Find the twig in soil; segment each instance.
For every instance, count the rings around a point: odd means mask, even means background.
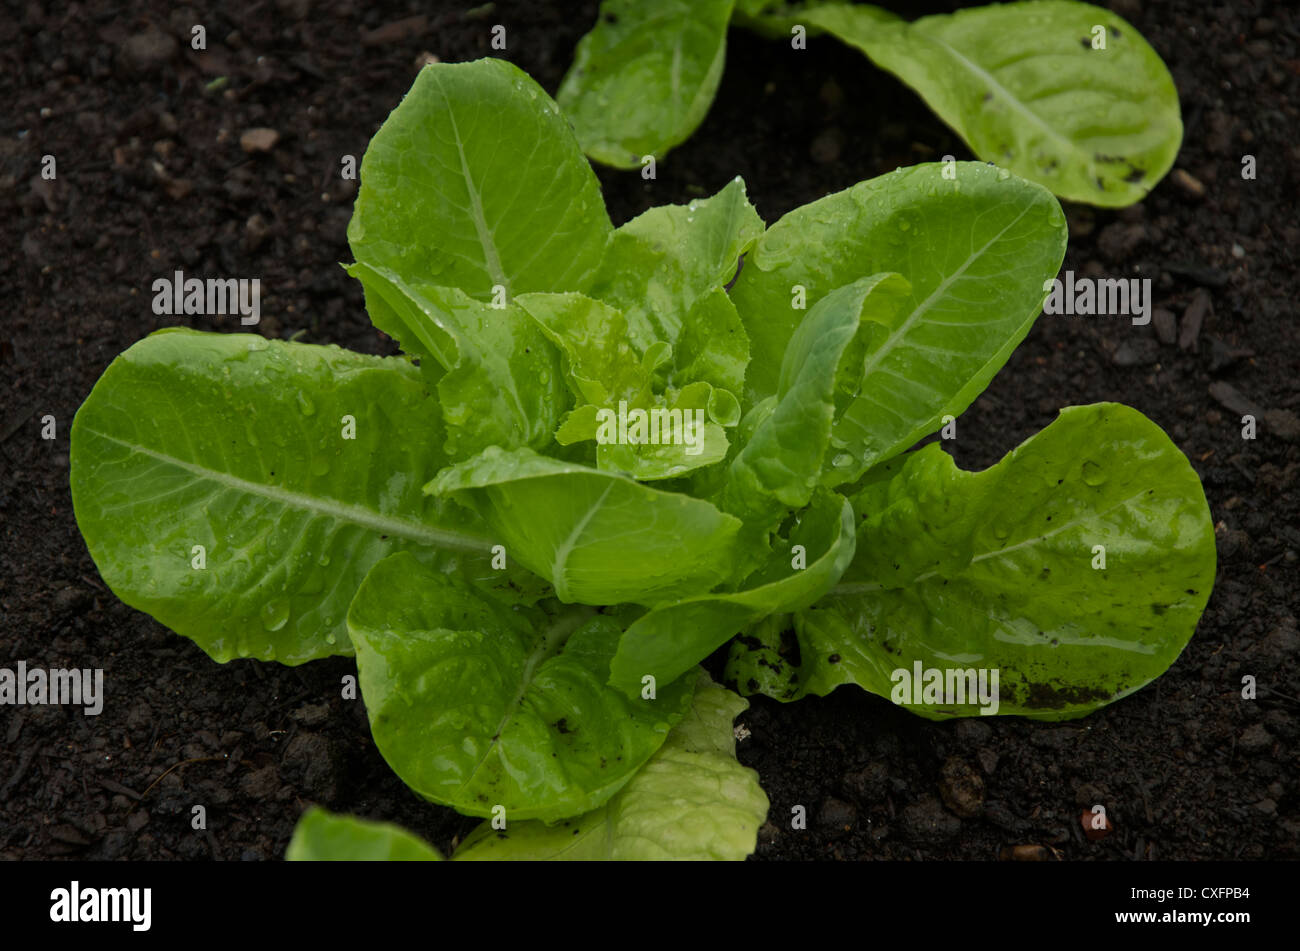
[[[112,792],[124,795],[134,800],[138,801],[142,798],[141,795],[130,788],[111,779],[102,777],[98,777],[99,784],[104,788]]]
[[[220,762],[224,760],[224,757],[202,757],[179,762],[170,767],[149,785],[141,795],[141,798],[145,797],[158,783],[174,770],[182,766],[202,762]]]

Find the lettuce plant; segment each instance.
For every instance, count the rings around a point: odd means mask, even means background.
[[[1206,499],[1188,461],[1153,422],[1119,403],[1074,407],[985,472],[961,472],[937,443],[911,448],[968,407],[1031,327],[1065,251],[1065,216],[1047,189],[984,163],[944,163],[899,170],[813,202],[766,228],[737,178],[709,199],[655,208],[614,229],[575,136],[553,100],[506,61],[427,66],[368,147],[348,238],[373,324],[399,341],[405,357],[378,358],[322,346],[171,328],[141,340],[113,361],[77,414],[72,431],[72,494],[79,527],[107,585],[222,662],[242,657],[293,663],[353,654],[376,745],[400,777],[424,798],[488,820],[455,857],[744,857],[768,808],[753,772],[735,763],[730,722],[746,702],[701,674],[698,664],[734,638],[726,675],[743,691],[789,699],[850,683],[892,698],[898,671],[972,665],[998,671],[998,712],[1049,720],[1082,716],[1137,689],[1167,669],[1191,636],[1213,583],[1215,550]],[[313,815],[294,849],[431,855],[392,831]],[[988,707],[922,691],[910,708],[928,718],[979,715]]]
[[[832,0],[784,3],[772,0],[603,0],[595,28],[582,39],[556,98],[574,122],[580,141],[590,157],[618,168],[640,167],[646,156],[660,158],[689,137],[712,104],[724,65],[726,29],[731,22],[788,42],[804,42],[809,35],[828,34],[862,51],[871,61],[908,85],[982,158],[1046,186],[1061,197],[1102,206],[1125,206],[1140,200],[1171,168],[1183,137],[1178,95],[1166,66],[1133,26],[1111,11],[1074,0],[1029,0],[994,4],[908,22],[876,6]]]

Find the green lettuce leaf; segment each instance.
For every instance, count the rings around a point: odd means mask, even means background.
[[[679,387],[699,380],[739,394],[750,354],[744,327],[723,287],[735,277],[740,257],[761,236],[764,225],[747,198],[743,181],[737,177],[712,198],[694,200],[684,206],[656,206],[618,228],[612,235],[590,293],[620,310],[627,321],[628,339],[637,352],[644,354],[657,342],[671,347],[672,363],[667,369],[667,382]]]
[[[734,0],[603,0],[596,26],[578,42],[573,63],[557,93],[557,100],[568,116],[586,153],[601,163],[624,169],[640,167],[643,156],[649,155],[659,160],[696,130],[714,99],[725,60],[726,31]]]
[[[610,683],[632,696],[640,689],[644,675],[653,675],[658,683],[671,683],[736,634],[771,614],[806,609],[824,595],[846,570],[855,550],[854,513],[848,501],[828,491],[803,513],[786,544],[778,547],[766,564],[736,592],[711,594],[684,599],[656,608],[634,622],[623,635],[611,666]]]
[[[303,815],[296,826],[285,856],[287,861],[442,861],[441,854],[417,836],[391,823],[360,819],[352,816],[334,814],[318,807],[311,807]]]
[[[773,19],[765,32],[788,36],[789,26],[798,21],[812,32],[827,32],[853,46],[917,91],[930,107],[969,144],[975,154],[1049,188],[1065,199],[1118,208],[1140,201],[1172,167],[1183,134],[1177,90],[1163,61],[1136,29],[1112,11],[1072,0],[1033,0],[1029,2],[996,3],[906,22],[874,6],[829,2],[794,11],[777,8],[765,15]],[[1096,28],[1104,28],[1105,48],[1092,48]]]
[[[351,275],[361,280],[366,290],[368,310],[376,326],[397,339],[408,354],[420,358],[423,367],[432,369],[447,430],[446,450],[450,459],[464,459],[492,445],[541,449],[549,445],[569,399],[561,373],[560,355],[535,324],[514,302],[500,309],[476,300],[457,289],[420,284],[410,285],[390,269],[359,263],[347,268]]]
[[[644,604],[708,590],[729,577],[740,520],[721,512],[709,502],[646,487],[625,476],[541,456],[524,449],[508,452],[493,448],[472,459],[442,471],[424,490],[438,496],[449,495],[477,510],[505,544],[510,557],[551,582],[561,601],[601,605],[630,601]]]
[[[996,712],[1053,721],[1081,716],[1139,689],[1165,671],[1191,639],[1216,575],[1214,533],[1203,489],[1187,460],[1158,427],[1133,409],[1112,402],[1064,409],[1058,419],[985,472],[961,472],[936,443],[896,461],[852,501],[860,517],[857,554],[843,581],[820,603],[795,615],[800,662],[781,652],[770,636],[761,650],[735,649],[727,675],[743,685],[753,676],[782,699],[829,692],[841,683],[853,683],[882,696],[903,698],[914,712],[931,719],[981,714],[981,707],[946,695],[923,702],[895,691],[915,670],[984,669],[998,674]],[[770,667],[786,664],[783,690],[758,667],[761,659]]]
[[[469,815],[488,816],[500,805],[508,818],[554,820],[587,812],[611,797],[659,746],[690,703],[690,685],[665,685],[653,700],[627,697],[607,686],[609,664],[622,630],[616,622],[583,607],[549,618],[540,611],[511,610],[487,600],[455,579],[425,568],[406,552],[378,563],[366,578],[351,607],[347,623],[356,647],[360,686],[377,748],[404,782],[424,796]]]
[[[119,598],[194,641],[216,661],[246,656],[292,664],[352,651],[346,628],[347,607],[370,566],[394,551],[409,550],[430,563],[505,589],[509,575],[491,569],[488,528],[459,507],[421,495],[422,478],[446,465],[439,408],[414,367],[400,358],[375,358],[328,347],[269,341],[258,335],[202,333],[178,327],[159,332],[133,345],[110,365],[78,412],[71,433],[71,486],[76,520],[104,580]]]
[[[758,827],[765,821],[770,804],[753,770],[739,765],[735,758],[734,718],[748,706],[744,700],[711,682],[701,671],[690,711],[636,776],[603,807],[588,814],[552,825],[534,821],[507,825],[506,830],[495,830],[488,821],[471,833],[452,858],[459,860],[742,860],[755,850]]]
[[[356,261],[391,269],[409,283],[456,287],[479,300],[491,300],[494,286],[504,287],[507,298],[530,291],[582,291],[591,280],[611,229],[597,181],[562,113],[541,87],[513,64],[499,59],[483,59],[468,63],[428,65],[420,71],[411,90],[371,140],[361,164],[361,185],[347,235]]]
[[[784,515],[807,504],[822,475],[823,468],[835,460],[827,457],[834,416],[838,369],[853,344],[863,321],[882,324],[884,330],[892,330],[909,295],[908,283],[898,274],[877,274],[837,289],[823,297],[801,322],[786,348],[774,403],[763,412],[743,448],[730,460],[719,506],[747,521],[779,522]],[[852,392],[856,391],[859,374],[852,372]],[[853,362],[855,372],[862,359]]]
[[[853,369],[860,382],[854,397],[839,393],[832,442],[839,461],[823,480],[830,486],[854,481],[875,464],[887,460],[941,426],[943,415],[959,415],[982,391],[1026,334],[1041,309],[1044,282],[1055,276],[1065,253],[1066,227],[1061,207],[1046,189],[980,163],[955,163],[955,178],[945,178],[943,163],[897,170],[801,207],[778,221],[755,245],[731,294],[749,332],[753,358],[745,384],[750,405],[777,391],[784,353],[804,312],[792,308],[795,286],[805,288],[809,305],[835,289],[868,275],[897,271],[911,284],[911,293],[890,329],[874,330]]]

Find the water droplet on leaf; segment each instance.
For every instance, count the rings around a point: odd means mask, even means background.
[[[270,632],[281,630],[287,623],[290,615],[290,604],[288,598],[280,597],[267,602],[261,609],[260,614],[263,627]]]

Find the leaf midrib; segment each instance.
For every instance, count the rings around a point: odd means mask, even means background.
[[[483,208],[481,195],[471,175],[455,115],[455,109],[448,107],[447,113],[470,203],[471,216],[480,245],[484,253],[484,264],[494,284],[505,287],[508,300],[510,295],[510,286],[505,274],[495,242],[493,234],[487,223]],[[452,99],[443,88],[442,81],[438,78],[439,87],[444,99],[450,106]]]
[[[426,524],[392,517],[360,506],[251,481],[232,474],[190,462],[94,429],[85,429],[87,434],[103,439],[166,464],[183,470],[227,489],[265,498],[283,505],[354,524],[378,534],[394,535],[426,545],[474,552],[491,550],[491,540],[467,533],[432,527]]]
[[[973,250],[964,262],[952,273],[945,278],[907,317],[898,328],[871,356],[863,365],[862,380],[865,385],[872,370],[887,356],[904,344],[909,331],[923,315],[929,311],[935,300],[941,297],[956,281],[962,277],[975,261],[980,258],[1014,226],[1027,214],[1031,205],[1027,203],[1019,214],[977,250]]]

